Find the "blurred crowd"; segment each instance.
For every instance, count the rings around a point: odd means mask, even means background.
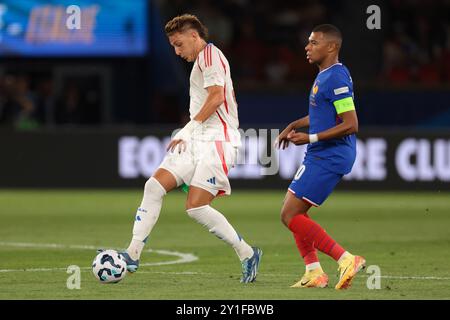
[[[210,41],[216,44],[227,56],[231,63],[234,82],[238,82],[239,90],[252,89],[256,92],[263,91],[268,85],[276,91],[302,83],[310,83],[318,70],[306,62],[304,49],[311,29],[316,25],[327,22],[344,26],[344,49],[358,51],[361,40],[358,33],[350,31],[355,22],[348,19],[349,11],[354,4],[352,0],[337,1],[329,0],[285,0],[281,1],[265,0],[224,0],[220,1],[198,0],[156,0],[162,25],[175,16],[184,13],[195,13],[209,29]],[[409,86],[425,86],[448,85],[450,81],[450,0],[384,0],[379,2],[382,7],[383,24],[378,44],[369,43],[370,48],[376,45],[377,53],[368,58],[363,57],[355,59],[361,64],[375,64],[375,74],[364,76],[366,83]],[[22,128],[34,128],[41,125],[96,124],[104,121],[101,116],[106,102],[101,100],[104,86],[98,81],[93,80],[93,85],[84,79],[67,79],[62,83],[57,82],[49,69],[46,74],[37,74],[24,71],[11,73],[7,62],[0,64],[0,125]],[[112,89],[112,105],[106,107],[115,110],[118,121],[125,118],[131,123],[169,123],[184,121],[179,111],[181,105],[184,110],[186,97],[181,97],[179,86],[170,94],[165,94],[160,90],[146,91],[137,86],[137,82],[152,86],[146,81],[147,73],[133,77],[135,83],[129,80],[133,70],[113,78],[120,90]],[[158,72],[157,82],[162,82],[162,77],[167,77],[173,83],[172,75]],[[150,69],[156,70],[151,64],[161,64],[161,61],[153,61],[150,52]],[[150,94],[151,106],[147,108],[144,96]],[[121,68],[128,68],[112,62],[109,68]],[[138,72],[145,73],[145,68],[135,67]],[[145,114],[137,109],[152,109]],[[368,16],[363,12],[359,18],[363,19]],[[188,72],[191,65],[183,64]],[[118,91],[123,97],[117,100]]]
[[[219,1],[197,0],[161,0],[160,3],[165,21],[176,15],[187,12],[195,14],[206,24],[210,32],[210,39],[228,55],[233,64],[234,78],[242,82],[257,81],[285,84],[294,81],[310,80],[316,70],[307,64],[304,53],[304,48],[311,29],[316,25],[327,22],[345,25],[348,19],[344,16],[352,5],[352,1],[312,0],[301,1],[293,0],[274,1],[270,0],[229,0]],[[382,54],[379,71],[372,81],[387,82],[401,84],[419,83],[424,84],[436,84],[442,82],[450,82],[450,2],[446,0],[384,0],[379,2],[382,8],[382,15],[386,15],[382,29]],[[360,42],[352,32],[346,32],[344,42],[356,44],[351,50],[355,50]]]
[[[410,0],[406,1],[394,0],[387,2],[389,8],[390,18],[387,35],[383,44],[383,60],[382,79],[386,79],[395,84],[401,84],[418,82],[422,84],[435,85],[444,82],[450,82],[450,23],[448,18],[450,14],[450,1],[426,1]]]
[[[326,20],[331,9],[327,9],[327,5],[334,9],[333,1],[297,1],[293,0],[283,1],[259,1],[237,0],[216,1],[198,0],[191,1],[181,0],[166,0],[160,2],[161,14],[164,21],[183,13],[191,13],[197,15],[202,22],[207,26],[210,35],[209,40],[221,49],[232,63],[233,78],[241,84],[268,82],[272,84],[281,84],[288,81],[309,79],[315,71],[306,61],[304,51],[305,42],[312,27]]]
[[[75,81],[66,81],[59,91],[55,90],[55,84],[53,78],[49,76],[42,76],[19,73],[15,74],[0,75],[0,124],[21,129],[31,129],[39,127],[44,124],[48,125],[93,124],[100,122],[99,114],[100,110],[99,102],[97,97],[99,93],[92,90],[85,90],[85,86],[79,82]]]

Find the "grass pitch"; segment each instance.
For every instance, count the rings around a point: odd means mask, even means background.
[[[137,274],[129,275],[120,283],[105,285],[99,283],[92,274],[90,266],[95,255],[95,248],[126,248],[129,242],[136,209],[140,202],[142,190],[110,191],[99,190],[33,191],[14,191],[0,190],[0,299],[169,299],[173,300],[194,299],[378,299],[450,299],[450,193],[373,193],[335,192],[321,208],[313,208],[309,215],[317,221],[347,250],[365,256],[368,266],[375,265],[381,269],[380,289],[368,290],[367,282],[375,283],[365,271],[356,276],[352,289],[337,292],[334,288],[337,278],[337,264],[327,256],[320,254],[322,266],[330,277],[330,287],[323,289],[295,289],[289,288],[303,273],[304,267],[291,234],[280,222],[279,215],[284,193],[276,191],[252,192],[235,190],[231,197],[216,200],[212,205],[222,212],[249,244],[260,246],[264,252],[259,276],[255,283],[247,285],[239,284],[240,264],[233,250],[188,217],[184,210],[185,194],[177,191],[166,196],[158,223],[152,233],[146,248],[170,251],[166,254],[158,251],[144,253],[140,262],[154,265],[141,267]],[[66,271],[69,264],[81,267],[81,289],[70,290],[65,286],[69,275]],[[180,259],[173,252],[195,255],[199,260],[184,263],[172,263]]]

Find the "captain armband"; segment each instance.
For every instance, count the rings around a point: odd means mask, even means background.
[[[346,97],[348,98],[341,99],[333,102],[334,105],[336,109],[337,114],[340,114],[348,111],[355,110],[355,106],[352,97]]]

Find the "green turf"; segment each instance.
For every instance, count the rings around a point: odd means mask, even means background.
[[[366,285],[369,274],[362,272],[355,280],[351,290],[336,292],[333,287],[337,280],[336,262],[321,254],[322,265],[329,275],[331,287],[324,289],[289,289],[302,273],[304,268],[290,233],[280,222],[279,213],[284,192],[247,192],[236,190],[231,197],[216,200],[214,206],[225,214],[238,231],[249,243],[262,247],[264,254],[257,282],[247,285],[239,284],[240,264],[233,250],[210,234],[186,215],[184,209],[185,194],[176,191],[166,197],[160,218],[151,236],[148,247],[157,250],[167,250],[194,254],[200,259],[190,263],[141,267],[138,273],[127,277],[119,284],[103,285],[95,280],[89,268],[95,255],[92,250],[79,249],[31,247],[18,247],[10,243],[83,245],[122,249],[128,245],[136,208],[141,198],[141,190],[113,191],[92,190],[88,191],[0,191],[0,299],[247,299],[450,299],[450,193],[373,193],[335,192],[320,209],[311,209],[310,214],[338,241],[348,250],[365,256],[368,265],[378,265],[381,270],[381,289],[369,290]],[[82,267],[80,290],[69,290],[66,286],[67,275],[66,270],[70,264]],[[142,257],[142,262],[174,261],[176,257],[146,252]],[[42,271],[5,271],[6,270],[49,268],[54,270]]]

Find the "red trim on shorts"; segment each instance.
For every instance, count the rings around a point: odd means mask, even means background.
[[[319,207],[319,205],[313,202],[305,197],[302,197],[302,200],[308,203],[309,204],[310,204],[315,207]]]
[[[226,164],[224,152],[223,148],[222,141],[215,141],[216,148],[218,152],[222,165],[222,167],[226,175],[228,175],[228,169]]]

